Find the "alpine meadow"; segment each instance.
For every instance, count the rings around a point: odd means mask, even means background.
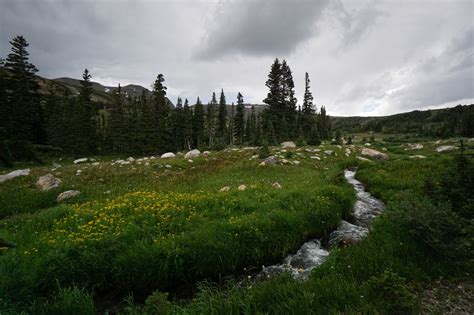
[[[0,314],[474,314],[474,4],[471,0],[398,2],[361,0],[138,1],[0,0]]]

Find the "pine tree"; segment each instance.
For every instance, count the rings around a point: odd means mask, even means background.
[[[309,135],[308,142],[307,140],[308,145],[319,146],[321,143],[320,137],[318,129],[316,125],[314,125]]]
[[[283,91],[282,72],[281,65],[277,57],[272,65],[272,66],[266,82],[266,86],[269,90],[267,97],[262,101],[268,105],[268,108],[265,110],[269,112],[266,118],[272,121],[272,126],[278,125],[285,116],[285,104],[283,95]],[[269,126],[268,122],[266,120],[266,125]]]
[[[198,96],[196,103],[194,107],[193,122],[192,127],[193,125],[193,142],[195,147],[200,148],[205,145],[205,120],[204,109],[199,97]]]
[[[297,100],[294,95],[295,95],[294,87],[295,87],[293,79],[291,70],[285,59],[281,65],[283,94],[284,106],[284,114],[287,125],[288,131],[287,133],[290,138],[294,138],[296,134],[296,106]],[[286,133],[281,136],[286,136]]]
[[[235,109],[234,102],[232,102],[231,109],[231,116],[229,122],[229,143],[230,145],[234,145],[235,136],[234,131],[234,127]]]
[[[193,114],[191,109],[189,105],[188,99],[185,99],[183,111],[184,131],[184,147],[189,150],[191,150],[192,143],[193,123]]]
[[[185,148],[185,128],[184,111],[182,102],[182,98],[178,97],[176,105],[174,112],[174,140],[177,150],[181,150]]]
[[[77,101],[75,126],[76,132],[76,139],[77,145],[75,151],[76,153],[85,154],[95,153],[97,143],[96,132],[96,109],[91,99],[92,91],[91,75],[87,69],[85,69],[83,75],[81,82],[80,80],[81,88]]]
[[[109,111],[110,115],[109,116],[107,128],[107,136],[112,152],[120,153],[124,153],[128,146],[126,139],[125,133],[130,132],[130,130],[126,129],[125,123],[124,104],[124,98],[122,93],[120,84],[113,94],[111,107]]]
[[[42,107],[40,103],[39,86],[35,79],[35,73],[38,71],[36,67],[28,61],[29,54],[26,49],[29,45],[23,36],[17,36],[10,42],[12,52],[8,55],[4,66],[8,71],[8,75],[3,79],[3,83],[6,87],[4,97],[7,101],[1,104],[2,109],[0,111],[5,116],[0,118],[2,123],[7,131],[8,138],[15,140],[24,140],[36,143],[45,143],[45,137]]]
[[[159,74],[156,79],[153,88],[153,102],[156,109],[156,127],[158,132],[157,137],[156,147],[159,153],[161,153],[172,150],[174,147],[172,139],[172,124],[170,121],[170,109],[167,102],[166,96],[166,92],[167,88],[163,84],[165,80],[163,74]]]
[[[241,93],[239,92],[237,96],[237,103],[236,114],[234,120],[235,135],[236,141],[237,144],[242,145],[244,140],[245,126],[245,110],[243,97]]]
[[[223,89],[222,88],[219,101],[218,116],[218,127],[217,129],[218,135],[221,141],[227,142],[226,131],[227,133],[227,109],[226,100]]]
[[[215,115],[217,104],[217,102],[215,92],[213,92],[211,100],[207,107],[206,124],[206,129],[208,145],[209,147],[213,147],[216,130],[215,122],[216,118]]]
[[[330,138],[331,130],[330,122],[329,118],[326,113],[326,110],[324,106],[321,106],[320,112],[317,119],[317,122],[319,134],[321,138],[322,139],[326,140]]]
[[[313,103],[313,98],[312,94],[310,90],[310,81],[308,73],[306,71],[305,78],[305,90],[302,109],[301,126],[305,135],[308,137],[314,124],[314,117],[315,109]]]

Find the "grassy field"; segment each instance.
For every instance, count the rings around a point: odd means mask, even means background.
[[[307,152],[308,147],[272,151],[294,164],[260,166],[257,149],[237,149],[211,153],[209,157],[199,157],[190,162],[179,156],[173,159],[150,159],[123,165],[111,162],[118,157],[96,157],[99,163],[73,164],[71,159],[54,161],[62,167],[32,167],[32,174],[0,184],[0,239],[16,242],[16,249],[3,249],[0,258],[0,313],[68,314],[88,314],[107,310],[133,314],[174,313],[192,314],[317,313],[322,314],[346,312],[416,312],[420,307],[416,294],[423,285],[441,275],[465,276],[468,258],[464,257],[456,265],[450,257],[442,256],[406,230],[414,211],[431,209],[421,198],[418,204],[410,201],[421,196],[427,175],[438,177],[452,160],[453,152],[435,153],[435,147],[451,143],[424,142],[423,150],[406,151],[404,142],[384,142],[376,135],[372,147],[389,154],[391,160],[368,162],[359,161],[361,139],[352,147],[327,145],[320,147],[321,152]],[[368,190],[388,204],[388,210],[375,221],[368,238],[358,246],[334,250],[325,264],[314,271],[308,282],[298,282],[285,275],[264,281],[248,283],[240,281],[265,265],[278,262],[309,238],[326,236],[342,219],[349,219],[355,197],[352,188],[345,182],[342,171],[349,166],[359,166],[358,178],[367,185]],[[35,186],[36,178],[50,172],[62,180],[61,187],[42,193]],[[62,204],[55,202],[57,194],[68,189],[78,189],[81,195]],[[410,158],[411,155],[423,155],[427,158]],[[227,193],[219,190],[226,186],[231,187]],[[246,185],[246,190],[237,190],[239,185]],[[466,233],[460,234],[460,240],[466,240]],[[273,187],[277,181],[282,188]],[[352,152],[346,156],[346,147]]]

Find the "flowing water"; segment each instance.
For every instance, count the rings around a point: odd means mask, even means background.
[[[355,179],[356,170],[345,169],[344,174],[347,182],[352,185],[356,192],[357,200],[353,208],[354,224],[342,220],[335,231],[330,233],[329,239],[327,247],[323,247],[318,239],[311,240],[303,244],[295,254],[287,256],[281,264],[265,267],[257,276],[257,278],[265,278],[277,274],[285,272],[290,272],[294,278],[304,280],[308,278],[312,269],[322,264],[329,254],[330,249],[341,245],[350,245],[358,243],[368,234],[371,221],[384,210],[384,205],[381,201],[375,198],[368,193],[361,182]]]

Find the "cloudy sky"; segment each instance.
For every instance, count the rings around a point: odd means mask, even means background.
[[[293,73],[299,105],[302,101],[305,71],[309,73],[316,106],[325,105],[331,115],[378,115],[458,104],[474,103],[474,0],[433,0],[429,1],[399,0],[318,0],[193,1],[189,0],[159,1],[0,0],[0,57],[5,57],[10,49],[8,41],[16,35],[23,34],[30,43],[31,61],[40,69],[39,74],[48,78],[66,76],[79,78],[86,67],[91,71],[94,80],[106,85],[135,83],[149,88],[158,73],[164,73],[169,96],[173,102],[177,96],[189,98],[193,104],[198,95],[207,103],[212,92],[224,89],[228,102],[235,101],[237,92],[241,90],[246,102],[261,103],[267,92],[265,83],[273,58],[287,59]]]

